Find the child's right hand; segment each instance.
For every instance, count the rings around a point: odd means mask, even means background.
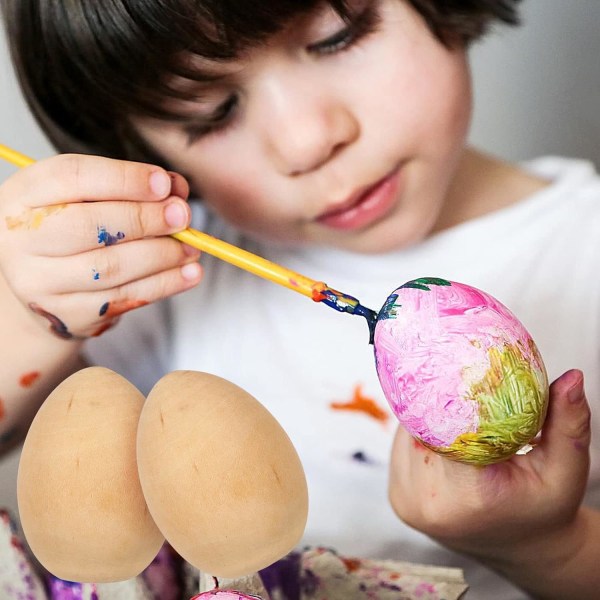
[[[415,442],[404,429],[399,428],[393,448],[390,484],[390,500],[398,516],[407,523],[448,547],[478,559],[540,598],[597,598],[600,584],[600,511],[581,506],[587,483],[590,463],[590,408],[586,399],[581,371],[572,369],[553,382],[550,388],[549,412],[539,442],[526,456],[515,456],[503,462],[483,467],[458,463],[441,456]]]
[[[187,200],[189,188],[184,178],[153,165],[82,155],[60,155],[39,162],[16,173],[0,186],[0,270],[14,294],[24,306],[43,318],[37,318],[45,328],[66,339],[98,335],[113,324],[122,313],[193,287],[201,279],[201,269],[197,261],[200,253],[167,235],[187,228],[191,217]]]

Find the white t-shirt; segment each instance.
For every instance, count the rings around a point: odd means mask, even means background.
[[[304,544],[330,546],[347,555],[404,560],[463,568],[470,587],[469,599],[514,599],[527,597],[496,575],[471,560],[453,554],[398,521],[387,500],[388,460],[396,422],[392,416],[386,423],[364,412],[335,409],[331,405],[349,403],[358,392],[389,412],[377,378],[365,319],[336,312],[328,307],[206,255],[202,257],[205,273],[202,285],[159,305],[145,307],[126,317],[118,327],[88,345],[91,361],[113,368],[147,391],[164,372],[179,369],[206,371],[223,376],[248,390],[274,414],[295,444],[307,472],[310,506]],[[409,249],[380,255],[364,255],[328,248],[290,248],[244,239],[229,227],[213,219],[207,223],[211,233],[361,300],[362,304],[378,311],[389,294],[400,284],[417,277],[436,276],[473,285],[493,294],[517,315],[532,335],[542,354],[551,380],[572,367],[584,370],[588,396],[593,406],[593,428],[600,432],[600,180],[591,163],[560,158],[541,158],[524,166],[553,184],[517,204],[446,230]],[[593,439],[593,458],[587,501],[600,509],[600,434]]]

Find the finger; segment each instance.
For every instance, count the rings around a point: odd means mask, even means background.
[[[189,196],[190,190],[189,184],[185,178],[181,175],[175,172],[169,171],[168,173],[171,178],[171,195],[177,196],[187,200]]]
[[[67,256],[84,253],[101,247],[125,243],[148,237],[167,235],[181,230],[188,226],[191,219],[191,211],[187,202],[177,197],[170,197],[162,202],[136,202],[122,201],[86,202],[64,205],[38,220],[33,233],[30,226],[17,227],[11,233],[11,245],[27,253],[39,256]]]
[[[393,445],[388,492],[388,496],[392,507],[398,517],[410,526],[440,536],[453,535],[456,524],[464,529],[464,520],[456,518],[466,507],[472,504],[478,499],[470,497],[477,491],[472,481],[477,475],[474,468],[456,462],[437,454],[409,435],[403,428],[399,426]],[[456,490],[464,491],[466,497],[459,504],[451,500],[456,494]]]
[[[411,513],[409,503],[406,502],[406,491],[409,478],[410,466],[410,458],[409,445],[411,441],[411,437],[402,426],[398,426],[393,441],[389,471],[388,498],[393,509],[397,516],[404,521],[410,521]]]
[[[96,249],[85,253],[64,257],[30,257],[11,276],[11,285],[19,290],[19,297],[30,298],[38,297],[42,291],[47,296],[71,293],[105,291],[145,278],[157,273],[198,260],[200,252],[170,237],[160,237],[141,240],[135,242]],[[27,274],[34,272],[40,274],[34,279]]]
[[[90,200],[111,200],[118,199],[134,201],[151,201],[162,200],[171,194],[173,178],[163,169],[155,165],[85,155],[69,154],[61,154],[36,163],[11,178],[9,194],[17,199],[21,206],[32,208]],[[178,176],[176,185],[182,186]]]
[[[439,461],[444,459],[427,448],[420,442],[409,434],[401,424],[397,429],[392,446],[389,477],[389,499],[395,511],[406,519],[408,506],[412,506],[416,488],[421,489],[422,485],[428,487],[430,478],[435,480],[439,472]]]
[[[100,292],[71,294],[65,297],[53,297],[46,300],[35,300],[29,304],[30,309],[42,319],[46,321],[46,325],[52,333],[66,339],[98,336],[115,324],[123,314],[151,303],[188,290],[200,282],[202,275],[202,268],[196,261],[180,267],[175,267],[106,292]]]
[[[550,386],[550,395],[548,413],[542,432],[540,445],[531,454],[533,458],[543,459],[544,465],[551,465],[557,481],[570,482],[574,485],[579,485],[587,480],[589,465],[589,448],[591,437],[590,421],[591,415],[589,405],[585,396],[583,374],[578,370],[572,370],[565,373]]]

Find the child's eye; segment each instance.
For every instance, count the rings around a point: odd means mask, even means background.
[[[309,45],[307,49],[310,53],[322,55],[337,53],[348,49],[377,29],[380,19],[375,3],[370,3],[363,11],[352,17],[352,20],[344,27],[332,35],[318,42]]]
[[[199,117],[196,121],[185,126],[185,131],[188,145],[192,144],[200,138],[213,132],[221,131],[227,127],[232,121],[238,105],[239,100],[237,95],[231,95],[228,99],[219,106],[211,115],[204,117]]]

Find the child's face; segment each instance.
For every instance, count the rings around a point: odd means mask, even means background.
[[[317,13],[297,19],[284,31],[232,63],[209,63],[216,73],[228,75],[220,81],[202,85],[202,100],[176,103],[192,120],[187,124],[143,120],[136,123],[144,138],[165,157],[172,167],[186,175],[196,192],[221,215],[241,228],[265,238],[290,242],[325,244],[360,252],[383,252],[419,241],[434,229],[446,199],[448,187],[463,149],[470,113],[470,78],[464,49],[449,51],[436,40],[417,14],[401,0],[354,0],[357,18],[349,27],[326,5]]]

